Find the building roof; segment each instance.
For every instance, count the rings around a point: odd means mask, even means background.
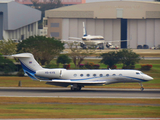
[[[14,30],[19,28],[30,24],[38,21],[41,19],[41,11],[35,9],[27,6],[25,5],[23,5],[13,1],[9,1],[11,2],[6,2],[4,3],[0,2],[0,12],[4,13],[3,14],[3,29],[6,30]]]
[[[106,1],[104,2],[98,2],[88,3],[70,6],[58,8],[59,9],[53,9],[45,11],[45,17],[62,18],[86,18],[103,19],[114,19],[118,18],[131,19],[136,19],[155,18],[160,18],[160,2],[151,2],[133,1]]]

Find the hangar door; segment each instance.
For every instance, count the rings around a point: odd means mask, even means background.
[[[127,41],[122,42],[124,41],[122,40],[127,40],[127,19],[121,19],[121,48],[127,48]]]

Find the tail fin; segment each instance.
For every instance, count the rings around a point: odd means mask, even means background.
[[[43,69],[34,58],[34,56],[30,53],[20,53],[22,54],[16,54],[11,56],[17,58],[20,60],[20,61],[23,69],[26,74],[32,79],[37,80],[37,78],[35,76],[36,71],[38,70],[42,70]]]
[[[83,21],[83,36],[87,36],[87,31],[86,30],[85,23]]]

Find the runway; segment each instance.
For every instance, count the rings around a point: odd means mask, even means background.
[[[160,89],[145,89],[144,91],[140,91],[140,89],[113,89],[95,88],[82,88],[82,90],[80,91],[71,91],[70,88],[43,88],[37,87],[39,88],[31,87],[0,87],[0,97],[51,97],[68,98],[137,98],[154,99],[160,99]]]

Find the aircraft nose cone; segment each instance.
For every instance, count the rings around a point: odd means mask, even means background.
[[[153,78],[147,75],[144,77],[144,79],[150,81],[148,80],[153,80]]]

